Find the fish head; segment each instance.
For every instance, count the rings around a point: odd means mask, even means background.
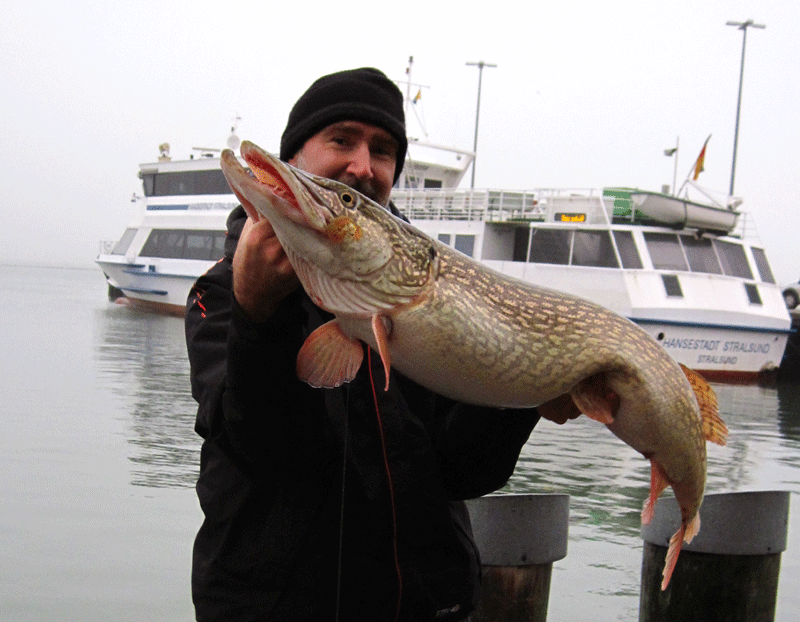
[[[241,144],[241,155],[251,170],[249,174],[230,149],[223,151],[221,158],[222,170],[232,189],[252,219],[268,218],[307,292],[318,305],[332,312],[364,316],[412,302],[430,291],[438,266],[436,243],[407,223],[395,217],[390,211],[343,183],[310,174],[285,163],[247,140]]]

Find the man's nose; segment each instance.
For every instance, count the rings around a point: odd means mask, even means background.
[[[370,150],[368,143],[359,143],[357,147],[351,151],[350,157],[350,161],[348,165],[347,171],[355,176],[360,180],[370,180],[373,176]]]

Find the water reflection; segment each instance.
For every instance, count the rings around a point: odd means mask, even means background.
[[[781,437],[787,440],[794,441],[800,441],[800,383],[784,383],[777,386],[778,406],[778,420]]]
[[[193,431],[196,406],[190,395],[189,369],[184,342],[182,319],[138,312],[127,308],[110,305],[96,311],[95,348],[99,383],[120,399],[122,412],[130,419],[128,440],[130,447],[129,459],[132,463],[132,484],[151,487],[194,487],[199,461],[199,439]]]

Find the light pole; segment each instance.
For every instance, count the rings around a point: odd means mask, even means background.
[[[734,141],[730,189],[729,194],[733,197],[738,138],[740,112],[742,92],[742,85],[745,57],[746,35],[748,27],[764,29],[766,25],[757,24],[752,20],[748,20],[744,22],[727,21],[725,25],[734,26],[743,31],[743,40],[741,62],[739,87],[738,94],[736,120]]]
[[[477,101],[476,116],[474,139],[472,168],[471,187],[474,190],[475,180],[475,172],[477,147],[478,129],[482,80],[482,72],[484,67],[488,67],[495,68],[497,65],[480,61],[476,63],[470,62],[465,63],[468,66],[477,66],[479,70],[479,80]]]
[[[675,157],[672,190],[672,194],[675,195],[676,191],[676,185],[677,169],[679,146],[679,135],[676,139],[676,145],[674,148],[664,149],[664,155],[670,157],[674,155]]]

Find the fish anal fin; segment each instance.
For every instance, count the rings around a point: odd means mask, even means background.
[[[385,385],[384,390],[388,392],[391,366],[391,356],[389,350],[388,341],[391,331],[391,321],[389,318],[375,314],[372,318],[372,327],[373,333],[378,349],[379,354],[385,370]]]
[[[641,518],[643,524],[649,524],[653,517],[656,502],[660,495],[670,484],[663,469],[655,460],[651,459],[651,483],[649,496],[645,503],[642,511]]]
[[[604,374],[596,374],[580,381],[570,392],[571,397],[579,410],[588,417],[603,424],[609,425],[614,422],[614,416],[619,407],[619,396],[608,388]]]
[[[363,347],[360,341],[344,334],[336,320],[332,320],[318,328],[306,339],[298,354],[296,368],[298,378],[317,388],[333,388],[354,379],[363,360]]]
[[[726,425],[719,415],[717,399],[715,392],[705,379],[695,371],[681,364],[681,368],[689,381],[695,394],[701,415],[703,433],[706,440],[724,446],[727,442],[728,430]]]
[[[675,568],[680,551],[681,551],[686,529],[683,523],[676,533],[671,537],[665,561],[665,565],[662,576],[661,591],[665,590],[669,583]]]
[[[684,542],[690,543],[695,536],[696,536],[700,529],[701,524],[699,511],[689,523],[686,528],[684,536]]]

